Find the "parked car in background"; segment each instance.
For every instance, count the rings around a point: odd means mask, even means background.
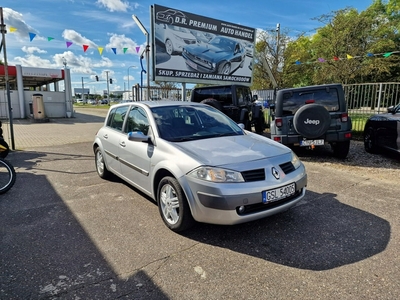
[[[366,122],[363,135],[364,139],[364,146],[366,151],[370,153],[377,153],[383,149],[387,149],[393,151],[400,152],[400,103],[396,106],[392,106],[388,108],[388,113],[382,114],[377,114],[370,117]]]
[[[342,85],[340,84],[328,84],[304,87],[284,89],[278,90],[274,105],[269,105],[272,109],[271,134],[272,139],[288,146],[298,146],[313,149],[319,146],[330,145],[333,151],[335,157],[343,159],[347,157],[350,147],[350,142],[352,138],[352,124],[351,119],[348,114],[347,106]]]
[[[190,30],[190,33],[194,35],[196,39],[198,44],[204,44],[208,43],[211,39],[212,37],[208,36],[210,35],[205,35],[202,31],[194,30]]]
[[[162,23],[155,23],[155,38],[165,45],[165,50],[167,54],[171,55],[176,54],[180,54],[184,46],[189,45],[195,45],[197,42],[196,37],[191,34],[189,30],[185,28],[173,25]]]
[[[298,202],[305,195],[307,183],[307,174],[304,166],[295,153],[285,146],[275,142],[266,137],[244,130],[226,115],[213,107],[201,103],[170,101],[147,101],[118,104],[111,107],[103,125],[96,135],[93,145],[97,173],[102,178],[107,178],[112,173],[116,175],[156,201],[158,205],[161,217],[167,227],[176,232],[184,230],[193,225],[195,221],[209,223],[231,225],[259,219],[287,210]]]
[[[212,73],[228,75],[232,74],[236,70],[243,67],[246,56],[246,51],[241,43],[234,39],[222,36],[215,36],[209,43],[198,45],[190,45],[184,46],[182,54],[188,67],[191,69],[205,73]]]
[[[79,104],[83,104],[87,103],[87,100],[85,99],[78,98],[80,99],[76,99],[76,103]]]

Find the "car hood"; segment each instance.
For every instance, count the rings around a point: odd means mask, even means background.
[[[390,113],[384,113],[382,114],[377,114],[372,117],[377,118],[386,118],[388,120],[400,121],[400,113],[394,113],[396,114]]]
[[[193,55],[211,60],[215,60],[218,57],[225,56],[231,53],[230,51],[227,51],[218,47],[210,45],[211,44],[207,44],[205,45],[197,45],[194,47],[187,47],[188,52],[189,52]]]
[[[285,146],[284,146],[265,137],[250,134],[248,135],[232,136],[228,137],[204,139],[200,140],[177,143],[174,146],[187,155],[195,159],[202,165],[219,166],[235,163],[239,163],[257,160],[274,157],[280,155],[289,153],[291,150]]]

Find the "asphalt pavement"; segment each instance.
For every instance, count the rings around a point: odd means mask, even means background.
[[[76,109],[76,118],[53,120],[43,124],[17,120],[14,125],[16,149],[10,153],[8,159],[16,169],[17,181],[11,190],[0,196],[0,299],[313,299],[400,299],[400,223],[398,215],[400,210],[400,189],[397,178],[378,176],[387,173],[378,166],[373,172],[362,165],[351,166],[318,156],[318,163],[309,158],[305,161],[309,180],[308,190],[303,200],[290,211],[264,219],[235,226],[221,226],[198,224],[187,232],[176,234],[166,228],[153,201],[133,188],[117,179],[103,180],[96,174],[91,146],[96,131],[103,124],[105,111]],[[390,158],[393,166],[400,169],[397,158]]]

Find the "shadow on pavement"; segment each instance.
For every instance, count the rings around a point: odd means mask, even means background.
[[[307,203],[299,205],[284,213],[260,220],[234,226],[215,226],[204,224],[198,224],[197,227],[185,234],[186,237],[215,246],[225,248],[289,267],[319,271],[332,269],[366,259],[383,251],[386,247],[390,239],[390,224],[385,220],[369,213],[341,203],[335,199],[335,194],[320,194],[307,191]]]
[[[47,176],[38,173],[46,170],[41,167],[42,163],[51,160],[63,164],[74,159],[79,163],[93,157],[82,155],[72,155],[55,153],[35,152],[18,152],[12,154],[12,159],[17,170],[17,181],[14,187],[0,198],[0,299],[117,299],[123,297],[131,299],[170,299],[153,282],[147,273],[139,269],[133,270],[134,274],[127,279],[121,279],[121,274],[116,274],[103,255],[65,203],[55,187],[69,182],[63,180],[50,182]],[[81,176],[86,173],[66,166],[66,169],[53,169],[52,172],[57,172],[56,176]]]

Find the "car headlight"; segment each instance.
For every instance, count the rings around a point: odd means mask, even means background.
[[[221,183],[225,182],[229,183],[238,182],[244,182],[244,180],[240,172],[219,168],[211,167],[199,167],[190,172],[188,175],[195,178],[212,182],[217,182]]]
[[[293,165],[295,169],[299,168],[301,164],[300,160],[296,154],[292,151],[292,155],[291,162]]]

